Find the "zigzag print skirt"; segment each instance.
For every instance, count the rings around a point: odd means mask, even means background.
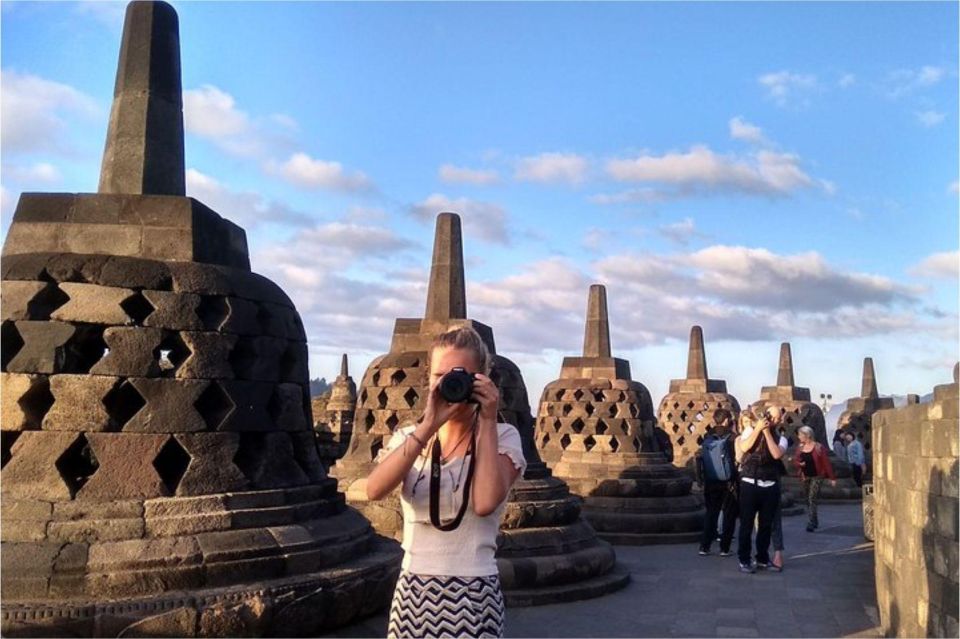
[[[498,576],[466,577],[418,575],[402,571],[398,580],[391,605],[387,634],[388,639],[408,639],[454,637],[502,637],[504,621],[504,602]]]

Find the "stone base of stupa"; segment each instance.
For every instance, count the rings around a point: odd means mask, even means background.
[[[566,450],[554,470],[555,474],[567,482],[571,491],[583,497],[583,515],[596,531],[600,538],[615,544],[635,545],[694,542],[698,540],[702,531],[705,513],[702,497],[691,492],[693,481],[689,474],[668,462],[661,453],[617,453],[573,452]]]
[[[502,523],[498,540],[497,563],[507,605],[516,607],[573,601],[600,596],[624,587],[629,582],[629,572],[616,564],[615,552],[609,543],[598,538],[597,534],[581,515],[581,499],[572,495],[564,482],[550,475],[546,467],[528,470],[527,477],[519,479],[513,488]]]

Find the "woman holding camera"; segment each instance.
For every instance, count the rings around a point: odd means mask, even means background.
[[[398,428],[377,458],[378,464],[366,481],[368,499],[382,499],[400,485],[404,524],[402,546],[405,552],[389,615],[388,637],[424,637],[445,636],[502,637],[504,606],[494,554],[500,522],[511,486],[526,468],[520,437],[514,426],[498,423],[499,390],[488,376],[492,359],[479,334],[470,327],[460,327],[436,337],[430,352],[429,390],[424,415],[417,423]]]

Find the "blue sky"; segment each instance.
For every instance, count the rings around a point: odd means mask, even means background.
[[[958,355],[958,20],[957,3],[339,3],[179,2],[189,193],[246,228],[255,270],[279,282],[297,303],[309,332],[312,376],[334,376],[340,352],[350,352],[354,377],[388,346],[394,318],[422,315],[434,214],[453,209],[464,217],[470,316],[493,326],[500,352],[521,364],[534,405],[544,384],[557,376],[563,355],[579,352],[588,284],[607,283],[614,348],[658,402],[671,378],[683,376],[690,324],[704,326],[710,371],[745,403],[774,381],[779,341],[792,341],[798,383],[841,398],[858,394],[862,357],[874,356],[881,393],[925,392],[947,380]],[[2,227],[4,234],[21,191],[93,191],[96,187],[122,25],[123,4],[4,2],[2,7]]]

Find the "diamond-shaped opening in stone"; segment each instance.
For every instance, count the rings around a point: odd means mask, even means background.
[[[363,388],[360,393],[359,398],[359,404],[362,406],[366,403],[368,395],[366,388]]]
[[[405,401],[410,408],[413,408],[416,404],[419,398],[419,395],[415,389],[411,387],[407,391],[403,396]]]
[[[696,439],[696,443],[698,446],[701,445],[703,441],[703,437],[702,436],[698,436]]]
[[[686,406],[687,406],[688,409],[693,409],[695,405],[696,404],[692,401],[689,401]]]
[[[595,409],[593,403],[588,402],[585,406],[584,409],[588,416],[592,416],[594,412]]]
[[[117,384],[102,398],[102,402],[111,418],[111,430],[118,431],[146,405],[146,401],[129,380],[123,380]]]
[[[376,437],[371,441],[370,450],[370,459],[375,460],[383,446],[382,437]]]
[[[385,423],[391,432],[395,430],[399,422],[398,416],[393,412],[385,421]]]
[[[673,419],[673,415],[672,412],[668,412],[665,417],[666,422],[667,421],[671,421]]]
[[[385,409],[387,405],[388,400],[388,396],[384,388],[380,392],[377,396],[378,409]]]
[[[680,428],[679,424],[674,423],[672,426],[672,429],[675,434],[679,432]]]
[[[196,314],[206,331],[218,331],[222,326],[226,320],[230,312],[226,298],[222,296],[212,295],[202,296],[196,310]]]
[[[629,412],[632,418],[636,418],[639,414],[639,410],[636,404],[631,403],[630,405],[629,403]]]
[[[138,292],[124,299],[120,304],[121,307],[133,321],[135,325],[141,326],[148,316],[154,312],[155,308],[146,298],[142,293]]]
[[[28,304],[28,311],[30,319],[39,320],[46,320],[50,318],[51,313],[65,304],[69,301],[69,297],[66,292],[61,289],[54,283],[49,283],[33,297]]]
[[[399,369],[391,375],[391,385],[399,385],[406,379],[407,375],[402,369]]]
[[[592,435],[588,435],[583,441],[585,449],[588,451],[592,450],[596,445],[596,440]]]
[[[641,441],[639,437],[634,437],[633,442],[633,446],[635,451],[641,451]]]
[[[622,431],[625,435],[629,435],[629,427],[628,423],[624,421],[621,425],[621,429]]]
[[[570,438],[569,434],[565,434],[561,437],[560,442],[560,444],[563,449],[567,448],[571,442],[571,438]]]
[[[609,445],[612,451],[615,452],[619,449],[620,445],[619,441],[616,436],[611,436]]]
[[[585,424],[580,418],[576,418],[571,424],[571,428],[574,432],[578,434],[583,431]]]
[[[702,412],[697,412],[693,419],[696,421],[701,421],[705,418]]]
[[[195,402],[194,406],[205,422],[208,429],[213,431],[218,430],[225,420],[235,407],[234,403],[220,384],[216,381],[211,381]]]
[[[176,494],[176,490],[189,465],[191,457],[174,436],[170,436],[152,463],[171,496]]]
[[[375,416],[372,411],[367,411],[364,420],[364,424],[368,432],[374,426],[376,421]]]
[[[28,389],[17,401],[18,405],[25,415],[30,429],[40,429],[44,417],[56,400],[50,391],[48,377],[44,376],[33,381]]]
[[[85,436],[81,433],[74,441],[60,456],[54,464],[69,490],[72,499],[98,469],[99,463]]]
[[[680,421],[684,421],[683,422],[687,421],[688,414],[686,411],[682,411],[679,416]]]
[[[103,337],[104,327],[89,325],[78,326],[66,346],[69,354],[67,359],[70,363],[68,372],[84,374],[89,372],[92,367],[109,352]]]
[[[255,432],[241,432],[237,451],[234,456],[233,462],[251,483],[257,477],[259,465],[261,464],[263,451],[266,447],[265,433]]]
[[[155,356],[157,360],[162,376],[167,377],[171,377],[175,376],[177,369],[190,357],[191,352],[180,336],[175,330],[167,333],[163,340],[155,351]]]
[[[572,405],[568,403],[562,405],[561,414],[565,417],[569,415],[572,410]]]
[[[550,437],[548,433],[544,433],[541,439],[541,446],[545,446],[549,443],[550,439]]]
[[[574,397],[576,401],[581,401],[579,400],[583,397],[584,393],[581,389],[577,389],[574,393]]]
[[[688,424],[687,429],[688,433],[692,434],[696,432],[696,426],[693,424]]]
[[[0,431],[0,470],[9,462],[12,457],[12,447],[21,434],[21,431]]]
[[[371,382],[373,386],[379,386],[379,379],[380,381],[381,372],[377,371],[372,374]]]
[[[612,403],[608,405],[607,411],[607,415],[612,418],[616,417],[617,413],[617,404],[613,403]]]
[[[2,360],[2,370],[7,372],[7,365],[17,354],[22,348],[24,343],[13,321],[2,322],[0,329],[0,360]]]
[[[565,391],[561,389],[556,392],[555,396],[555,400],[558,401],[562,401],[563,396],[565,392]]]
[[[554,428],[555,432],[559,432],[560,431],[562,427],[562,423],[560,419],[555,419],[554,424]]]
[[[605,434],[608,429],[607,424],[601,419],[597,421],[595,428],[596,435],[601,435]]]
[[[680,405],[679,402],[674,402],[673,407],[675,409],[679,409]]]
[[[685,437],[681,435],[677,440],[677,444],[680,446],[683,446],[685,442]]]

